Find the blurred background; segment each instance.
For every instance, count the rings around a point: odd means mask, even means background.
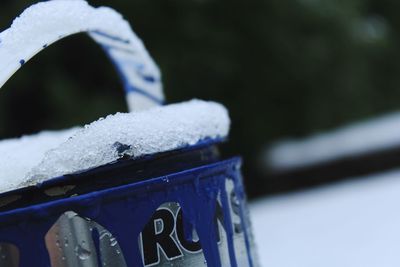
[[[375,248],[362,247],[373,238],[365,236],[366,232],[387,227],[387,222],[400,222],[400,218],[384,217],[389,214],[394,215],[395,205],[400,199],[393,190],[400,187],[396,177],[400,177],[400,172],[393,172],[400,164],[400,115],[396,112],[400,107],[400,2],[387,0],[250,0],[246,1],[202,0],[173,0],[93,1],[92,5],[110,5],[122,13],[131,23],[162,70],[166,94],[169,102],[178,102],[195,98],[219,101],[228,106],[233,123],[229,144],[223,148],[226,155],[241,154],[244,158],[244,175],[249,198],[253,200],[268,196],[266,202],[256,201],[254,205],[257,214],[264,210],[275,216],[256,220],[256,227],[266,228],[268,220],[278,224],[296,221],[307,226],[296,228],[290,224],[275,231],[277,237],[266,250],[274,250],[282,243],[282,249],[272,254],[284,257],[289,242],[297,255],[310,255],[311,262],[300,264],[294,256],[292,265],[277,261],[276,266],[314,266],[312,262],[320,263],[315,255],[331,237],[339,249],[352,249],[340,245],[348,241],[335,231],[326,239],[312,239],[312,234],[322,236],[331,230],[330,225],[312,233],[318,227],[307,220],[311,219],[320,226],[328,221],[345,223],[338,231],[344,235],[360,230],[359,235],[353,236],[354,246],[362,258]],[[9,138],[37,132],[43,129],[60,129],[88,123],[108,114],[126,110],[122,87],[112,66],[99,47],[85,35],[76,35],[52,46],[28,63],[2,88],[0,100],[0,138]],[[19,0],[2,0],[0,6],[0,29],[6,29],[14,17],[35,1]],[[400,244],[393,232],[388,234],[393,242],[388,250],[378,231],[375,237],[382,241],[386,254]],[[316,203],[326,199],[327,206],[310,207],[308,203]],[[385,190],[373,177],[378,176],[391,190]],[[392,266],[393,261],[382,265],[368,259],[370,266]],[[290,243],[292,239],[303,240],[308,237],[311,243]],[[383,207],[387,209],[387,213],[375,216],[370,209],[382,212]],[[331,245],[324,253],[333,257],[335,250]],[[367,207],[366,217],[361,216],[359,206]],[[346,228],[348,217],[355,218],[350,223],[354,228]],[[330,207],[336,212],[326,216],[326,207]],[[345,266],[346,258],[341,263],[330,261],[335,266]],[[354,260],[350,266],[366,266]],[[366,229],[358,227],[365,222],[370,223]],[[344,207],[354,207],[342,214]],[[376,224],[375,218],[381,218],[381,224]],[[369,184],[353,184],[365,180]],[[375,188],[383,189],[379,192],[369,191]],[[367,194],[375,199],[363,199]],[[351,179],[352,184],[342,184]],[[255,232],[261,236],[264,232]]]
[[[355,121],[398,109],[400,105],[400,54],[398,49],[400,38],[400,19],[396,11],[400,8],[400,2],[381,0],[267,0],[232,1],[200,0],[138,0],[132,1],[115,0],[111,1],[88,1],[94,5],[111,5],[123,14],[132,24],[134,29],[143,40],[162,70],[168,102],[177,102],[194,98],[208,99],[222,102],[229,108],[233,124],[230,143],[225,149],[229,153],[240,153],[245,159],[244,172],[250,198],[294,188],[302,185],[280,186],[269,179],[262,160],[266,148],[273,142],[287,137],[296,138],[331,129]],[[112,66],[99,47],[84,34],[71,37],[50,47],[29,62],[3,88],[0,99],[0,138],[9,138],[32,133],[45,129],[58,129],[88,123],[102,116],[119,111],[126,111],[122,87]],[[0,29],[8,28],[14,17],[35,1],[19,0],[3,0],[0,9]]]

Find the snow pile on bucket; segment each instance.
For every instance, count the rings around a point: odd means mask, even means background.
[[[47,131],[33,136],[25,136],[20,138],[5,140],[0,142],[0,191],[3,191],[14,188],[20,184],[31,169],[40,163],[47,151],[55,148],[65,141],[79,129],[75,128],[69,130],[54,132]]]
[[[96,167],[113,162],[124,156],[138,157],[172,150],[195,144],[209,138],[213,139],[226,137],[229,131],[230,121],[227,110],[219,103],[196,100],[184,103],[152,108],[148,110],[132,113],[118,113],[92,123],[79,130],[74,129],[57,133],[43,133],[36,136],[25,137],[19,140],[7,140],[0,142],[0,151],[2,155],[0,178],[0,191],[5,191],[30,184],[35,184],[47,179]]]

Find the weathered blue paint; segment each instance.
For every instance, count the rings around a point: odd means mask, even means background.
[[[114,50],[121,51],[127,54],[135,54],[135,51],[126,49],[108,44],[100,44],[108,56],[119,76],[122,82],[124,89],[127,94],[133,92],[135,92],[143,96],[144,96],[158,105],[165,105],[165,100],[154,95],[150,93],[146,89],[142,88],[131,82],[128,78],[127,70],[136,74],[143,80],[143,82],[152,84],[156,83],[161,84],[161,80],[157,77],[144,74],[141,70],[143,65],[131,61],[118,59],[114,58],[111,52]],[[129,68],[125,68],[126,65]]]

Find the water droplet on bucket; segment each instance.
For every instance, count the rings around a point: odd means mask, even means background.
[[[108,237],[108,232],[104,230],[102,230],[101,229],[99,238],[102,239],[106,237],[107,235]]]
[[[110,246],[112,246],[112,247],[116,246],[118,242],[117,242],[116,238],[111,236],[110,239]]]
[[[59,248],[57,249],[61,251],[61,245],[59,240],[57,239],[55,243],[56,243],[56,247]]]
[[[75,252],[76,254],[79,259],[84,260],[88,259],[91,255],[91,252],[87,249],[83,247],[81,246],[83,245],[78,245],[77,247],[76,245]]]

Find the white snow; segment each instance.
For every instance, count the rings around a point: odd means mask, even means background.
[[[400,266],[400,213],[398,208],[400,201],[400,169],[366,177],[361,180],[346,182],[308,191],[263,199],[251,204],[250,209],[255,237],[261,261],[264,267],[351,267],[357,266],[368,267],[391,267]]]
[[[57,132],[44,132],[34,136],[27,136],[20,139],[6,140],[0,142],[0,192],[40,182],[46,179],[95,167],[115,161],[123,156],[139,157],[145,155],[168,151],[195,144],[206,139],[225,138],[229,133],[230,122],[227,110],[218,103],[195,100],[184,103],[166,106],[161,106],[164,100],[159,69],[146,50],[143,44],[120,14],[108,7],[93,7],[83,0],[60,0],[41,2],[31,6],[15,19],[10,28],[0,33],[0,87],[27,61],[47,46],[69,35],[81,32],[86,32],[105,49],[124,78],[128,104],[132,113],[110,115],[82,128]]]
[[[55,132],[56,131],[47,131],[35,135],[1,141],[0,142],[0,191],[4,191],[18,187],[21,182],[32,168],[39,164],[48,150],[56,148],[65,141],[79,129],[77,128],[68,130]]]
[[[301,140],[288,140],[277,143],[266,152],[265,160],[267,165],[276,170],[296,168],[305,166],[309,166],[337,159],[385,149],[400,145],[400,111],[380,117],[355,124],[349,125],[330,132],[323,133]]]
[[[7,140],[0,142],[1,161],[0,184],[0,192],[29,184],[34,184],[53,177],[84,170],[112,162],[125,155],[135,157],[173,150],[197,143],[208,138],[214,139],[219,138],[225,138],[229,133],[230,121],[227,110],[221,105],[217,103],[198,100],[193,100],[188,102],[153,108],[132,113],[118,113],[92,123],[79,130],[75,129],[58,133],[45,133],[20,139]],[[121,145],[127,150],[117,152]]]
[[[142,42],[135,34],[126,20],[113,9],[106,7],[92,7],[85,1],[58,0],[37,3],[28,8],[19,16],[15,19],[10,28],[0,33],[0,87],[26,62],[46,47],[67,36],[85,31],[97,42],[104,47],[107,47],[107,52],[115,63],[120,72],[124,77],[124,81],[127,88],[137,88],[141,90],[130,90],[127,95],[133,94],[135,97],[127,97],[129,107],[133,110],[145,109],[158,104],[164,100],[161,81],[161,75],[157,66],[146,50]],[[145,77],[151,77],[155,81],[147,82]],[[143,97],[137,99],[136,94]],[[156,101],[150,101],[153,97]],[[142,96],[152,96],[146,98]]]

